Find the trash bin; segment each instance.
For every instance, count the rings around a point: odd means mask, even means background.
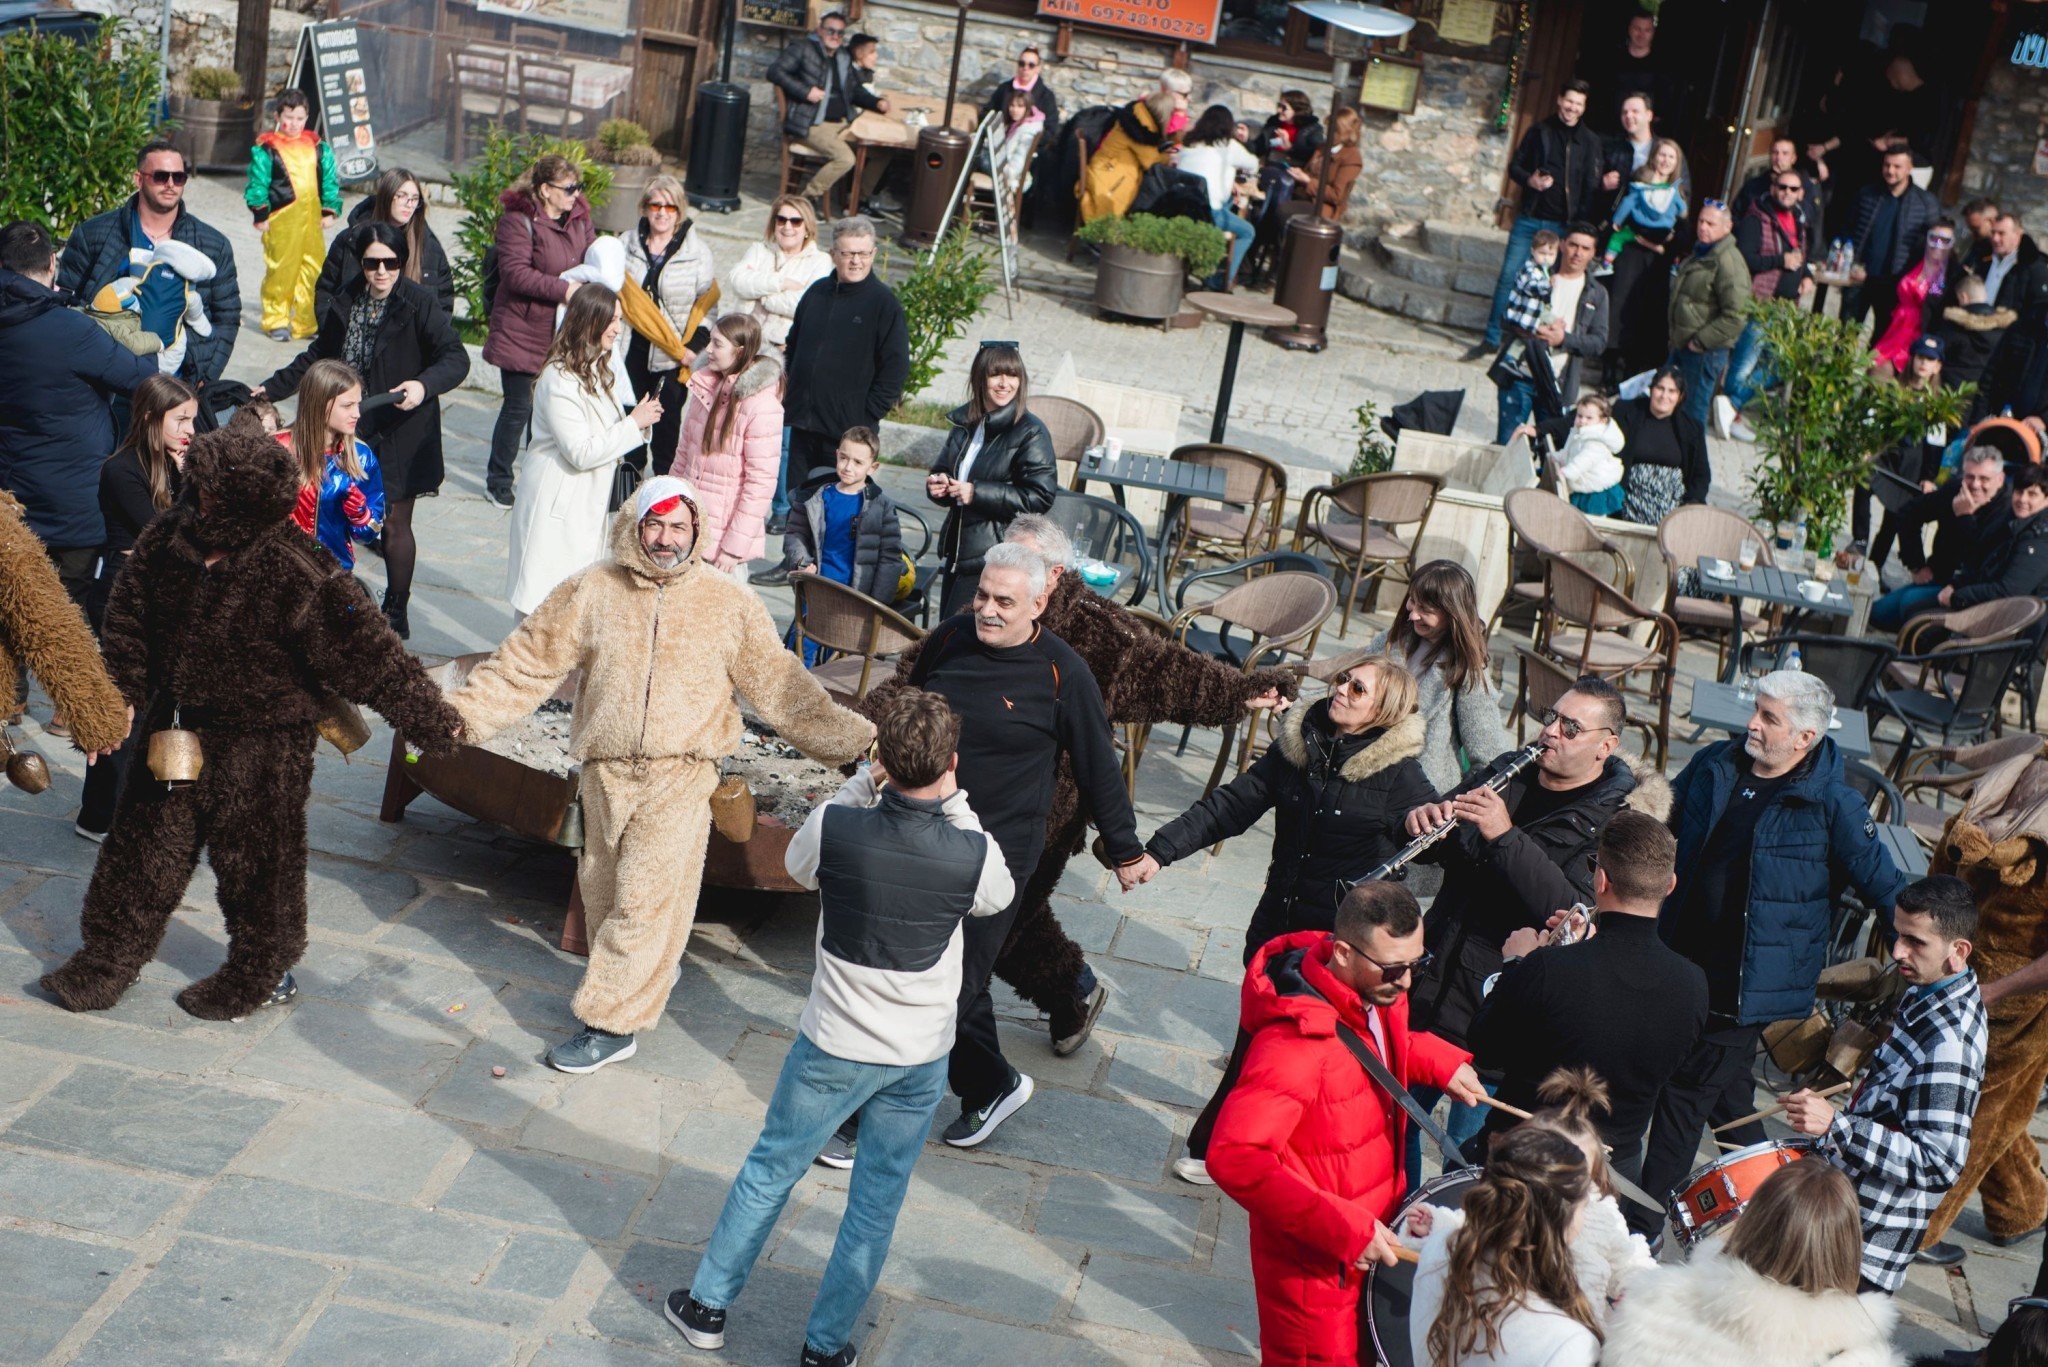
[[[901,243],[916,250],[928,247],[944,232],[947,206],[966,166],[968,148],[972,140],[969,135],[947,126],[929,125],[919,130],[912,166],[912,180]]]
[[[1295,313],[1297,321],[1291,326],[1267,329],[1267,338],[1288,349],[1323,350],[1326,343],[1325,330],[1338,277],[1338,264],[1342,241],[1341,229],[1315,212],[1296,214],[1285,225],[1276,272],[1277,280],[1274,303]]]
[[[699,86],[693,114],[690,152],[686,176],[686,197],[693,208],[726,214],[740,208],[739,185],[751,96],[744,84],[715,80]]]

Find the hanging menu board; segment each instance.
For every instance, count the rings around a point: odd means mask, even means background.
[[[1222,0],[1038,0],[1038,15],[1193,43],[1214,44],[1218,35]]]
[[[799,31],[811,28],[806,0],[740,0],[739,19],[744,22]]]
[[[359,182],[377,175],[378,166],[372,120],[370,84],[357,24],[345,19],[308,24],[303,31],[294,62],[291,84],[308,93],[319,128],[330,146],[340,181]]]

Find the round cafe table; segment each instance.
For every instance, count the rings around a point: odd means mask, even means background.
[[[1297,320],[1295,312],[1258,296],[1200,291],[1186,294],[1184,302],[1210,317],[1228,323],[1230,328],[1210,437],[1211,443],[1223,443],[1229,408],[1240,358],[1242,339],[1248,325],[1263,328],[1292,326]]]

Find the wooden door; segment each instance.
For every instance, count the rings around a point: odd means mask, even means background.
[[[670,153],[687,153],[689,123],[698,84],[715,76],[718,6],[710,0],[640,0],[640,40],[634,94],[634,118],[648,129],[654,143]]]

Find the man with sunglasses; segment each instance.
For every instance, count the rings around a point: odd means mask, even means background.
[[[848,177],[855,163],[855,151],[845,140],[853,120],[862,108],[888,113],[888,103],[859,78],[846,45],[848,22],[843,12],[834,10],[823,15],[815,32],[793,41],[768,68],[767,77],[786,96],[786,113],[782,130],[786,138],[826,160],[800,191],[819,205],[822,218],[824,202],[832,187]],[[867,183],[858,188],[862,197],[870,193],[884,163],[878,158],[867,167]]]
[[[1817,212],[1808,200],[1807,180],[1790,164],[1769,176],[1765,194],[1746,208],[1734,207],[1736,245],[1750,274],[1752,296],[1759,301],[1804,299],[1813,293],[1812,257],[1819,230]],[[1753,441],[1754,433],[1738,423],[1739,414],[1757,392],[1775,382],[1767,367],[1759,374],[1763,332],[1753,316],[1746,321],[1731,353],[1723,393],[1712,398],[1712,413],[1716,430],[1721,437]],[[1773,147],[1773,165],[1791,148],[1790,140],[1780,139]]]
[[[57,287],[89,300],[104,286],[130,275],[142,276],[146,268],[136,265],[133,252],[148,260],[157,243],[172,238],[203,253],[215,265],[213,279],[195,285],[212,325],[211,336],[188,335],[186,355],[177,373],[197,390],[220,378],[226,367],[240,327],[242,308],[233,250],[223,233],[193,215],[182,203],[190,172],[183,153],[165,139],[148,142],[139,152],[134,177],[136,192],[125,204],[82,222],[73,232],[59,260]],[[146,279],[140,297],[142,326],[170,345],[179,335],[179,321],[185,307],[185,281],[160,270]],[[119,416],[125,426],[125,404]]]
[[[1835,896],[1847,887],[1881,916],[1888,915],[1905,881],[1892,860],[1860,795],[1843,781],[1843,755],[1828,733],[1835,702],[1828,686],[1812,674],[1783,670],[1764,676],[1745,738],[1714,743],[1698,752],[1673,783],[1672,827],[1678,841],[1678,886],[1664,901],[1660,925],[1665,942],[1703,968],[1709,988],[1709,1020],[1698,1042],[1658,1100],[1644,1165],[1642,1186],[1661,1195],[1694,1168],[1703,1124],[1722,1124],[1755,1110],[1752,1065],[1765,1025],[1808,1015],[1826,956]],[[1721,1137],[1740,1145],[1766,1139],[1762,1124],[1753,1123]],[[1630,1210],[1631,1226],[1648,1237],[1661,1228],[1661,1217]]]

